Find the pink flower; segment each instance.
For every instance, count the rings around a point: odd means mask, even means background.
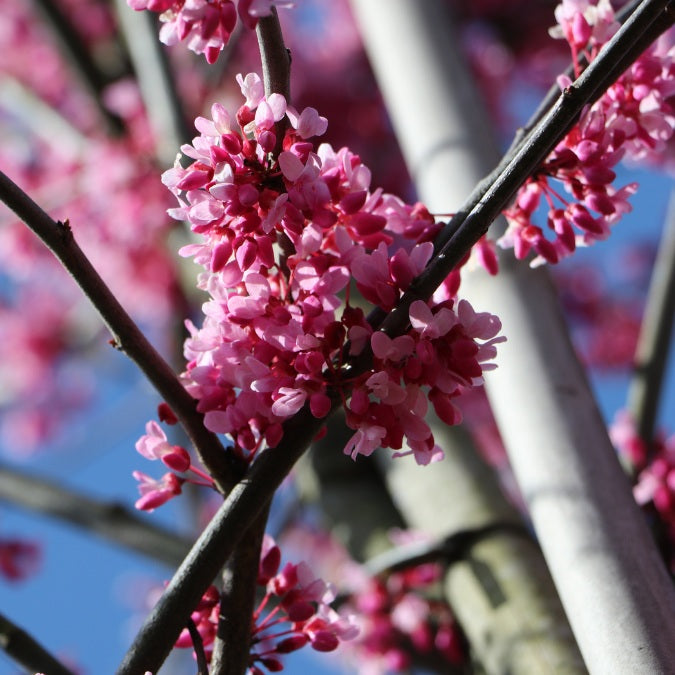
[[[435,339],[446,335],[451,328],[457,323],[457,316],[450,310],[446,308],[441,308],[434,314],[428,304],[420,300],[417,300],[410,304],[409,313],[412,328],[419,332],[421,338]]]
[[[315,109],[310,107],[306,108],[299,115],[295,108],[289,106],[286,112],[293,128],[296,129],[299,135],[303,139],[307,139],[314,136],[321,136],[326,132],[327,126],[327,119],[319,115]]]
[[[135,506],[137,509],[151,512],[155,509],[181,493],[181,486],[186,481],[172,473],[167,473],[159,480],[154,479],[139,471],[135,471],[131,474],[139,483],[138,489],[141,494],[141,498],[136,501]]]
[[[380,446],[380,443],[387,433],[385,428],[376,425],[368,426],[363,424],[356,432],[348,442],[344,449],[344,454],[350,455],[355,461],[358,455],[370,456],[375,449]]]
[[[156,422],[150,420],[146,425],[146,434],[142,436],[137,442],[135,447],[140,454],[148,459],[153,460],[160,459],[165,465],[174,470],[179,472],[183,472],[188,470],[191,464],[189,453],[182,447],[169,444],[166,435]]]

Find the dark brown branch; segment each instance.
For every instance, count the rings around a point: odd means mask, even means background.
[[[162,562],[173,568],[178,566],[189,550],[191,541],[146,521],[120,504],[102,502],[65,488],[50,481],[37,478],[0,465],[0,500],[53,517],[95,533],[104,538]]]
[[[284,437],[278,447],[263,453],[252,466],[243,480],[235,486],[174,577],[134,641],[118,671],[120,675],[130,675],[147,670],[154,671],[163,663],[189,614],[212,579],[231,554],[244,532],[257,517],[297,460],[302,455],[326,420],[316,420],[306,404],[296,416],[284,424]],[[436,256],[380,328],[393,336],[404,332],[408,324],[408,308],[415,298],[427,299],[457,263],[481,236],[527,178],[546,157],[577,119],[583,107],[612,83],[629,64],[624,56],[628,53],[637,58],[635,46],[652,24],[663,17],[664,10],[672,5],[666,0],[646,0],[574,85],[562,95],[554,107],[534,130],[515,157],[498,175],[476,204],[471,197],[461,210],[464,222]],[[366,351],[349,369],[349,375],[365,372],[370,364],[371,355]],[[329,388],[334,408],[342,403],[339,392]],[[195,574],[195,569],[200,569],[203,574]]]
[[[675,313],[675,193],[671,200],[653,272],[636,354],[634,374],[629,393],[629,409],[635,422],[637,434],[649,447],[654,441],[655,426],[668,360]]]
[[[272,15],[260,19],[256,27],[256,31],[261,58],[265,95],[269,96],[274,93],[281,94],[290,104],[290,67],[291,61],[290,54],[285,45],[276,9],[272,7]],[[275,126],[276,143],[275,155],[281,151],[288,119],[285,115]]]
[[[496,179],[523,148],[524,143],[528,140],[535,129],[559,102],[561,94],[559,85],[553,84],[525,125],[518,130],[509,148],[493,171],[478,184],[468,199],[463,209],[459,211],[437,238],[435,243],[437,250],[443,246],[460,226],[469,210],[476,206]],[[646,16],[639,19],[641,24],[644,20],[645,29],[625,51],[619,53],[612,69],[607,68],[605,83],[598,86],[594,94],[590,96],[587,102],[592,103],[598,99],[611,83],[635,61],[642,52],[672,25],[674,20],[672,4],[664,0],[661,4],[661,10],[650,8]],[[632,13],[642,0],[635,0],[617,13],[617,18],[624,24],[632,17]],[[573,65],[569,65],[566,74],[573,78]],[[651,18],[655,12],[656,18]],[[569,126],[573,127],[574,121]]]
[[[556,102],[560,94],[560,88],[556,82],[550,88],[540,103],[535,111],[524,126],[518,130],[509,149],[505,155],[505,159],[510,158],[516,153],[523,141],[527,136],[549,111]],[[616,18],[622,25],[627,20],[641,2],[641,0],[634,0],[625,6],[616,14]],[[656,33],[655,37],[652,38],[649,30],[643,35],[644,49],[661,33]],[[574,79],[575,69],[574,63],[570,63],[564,74],[572,80]],[[579,59],[579,63],[583,70],[588,65],[587,61],[582,55]]]
[[[190,618],[187,623],[187,628],[191,638],[196,659],[198,668],[197,675],[209,675],[209,669],[205,652],[203,640],[194,621]]]
[[[246,533],[235,549],[226,566],[223,575],[223,587],[221,595],[219,625],[211,665],[211,675],[244,675],[249,664],[249,656],[251,648],[251,618],[255,608],[256,586],[262,541],[266,526],[269,509],[265,509]]]
[[[62,263],[98,312],[113,336],[113,344],[135,362],[181,421],[202,462],[208,469],[222,492],[226,492],[236,479],[235,469],[228,463],[228,455],[216,435],[207,430],[203,424],[203,415],[196,410],[196,403],[184,388],[172,369],[150,343],[106,285],[77,244],[68,223],[55,222],[38,205],[4,174],[0,171],[0,198],[39,237]]]
[[[76,675],[61,663],[28,633],[0,614],[0,646],[8,656],[30,673],[44,673],[50,675]]]

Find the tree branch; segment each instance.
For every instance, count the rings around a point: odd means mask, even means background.
[[[635,422],[638,436],[650,447],[654,439],[655,426],[669,354],[669,349],[675,313],[675,192],[671,199],[653,272],[636,354],[633,378],[630,386],[628,407]]]
[[[392,336],[400,334],[409,324],[408,310],[412,302],[418,299],[426,300],[482,236],[514,196],[519,188],[571,129],[585,106],[599,97],[643,51],[642,37],[656,23],[662,33],[675,22],[675,15],[664,12],[673,5],[670,0],[645,0],[573,85],[561,93],[555,104],[526,137],[511,160],[499,169],[487,188],[473,194],[450,221],[434,243],[437,251],[424,270],[413,282],[394,309],[380,325],[378,329]],[[369,350],[364,350],[348,371],[347,377],[352,377],[367,370],[371,357]]]
[[[639,8],[640,15],[629,13],[641,4],[642,0],[636,0],[624,8],[618,16],[624,25],[629,21],[637,23],[635,30],[631,28],[632,38],[624,44],[621,37],[622,48],[614,50],[615,60],[606,62],[603,56],[603,69],[598,68],[596,59],[592,65],[594,71],[593,80],[597,80],[597,85],[590,85],[596,90],[589,94],[586,103],[592,103],[637,59],[640,54],[672,25],[674,21],[672,2],[662,0],[654,6]],[[494,183],[498,175],[502,174],[530,139],[536,128],[553,109],[561,104],[561,93],[558,84],[553,84],[528,121],[515,135],[509,148],[493,171],[481,180],[473,191],[463,207],[438,236],[435,243],[437,249],[443,246],[454,234],[463,222],[468,214],[484,197],[487,191]],[[562,132],[560,138],[567,134],[576,121],[575,117]],[[575,89],[587,76],[587,68],[574,85]],[[603,48],[607,49],[618,39],[618,34]],[[565,72],[573,77],[573,65]]]
[[[532,270],[509,255],[502,256],[500,274],[493,278],[478,270],[473,274],[464,269],[461,293],[476,306],[499,314],[508,341],[499,348],[498,369],[486,377],[486,388],[520,486],[553,577],[588,667],[594,672],[666,672],[673,660],[673,589],[619,467],[604,424],[584,374],[575,357],[554,292],[543,269]],[[364,22],[378,37],[371,52],[380,53],[378,77],[410,169],[421,165],[433,167],[418,177],[418,193],[432,211],[454,211],[475,175],[467,150],[483,132],[475,125],[476,110],[463,99],[453,101],[457,74],[450,75],[446,57],[451,43],[442,21],[428,9],[432,5],[443,6],[443,2],[408,3],[404,0],[362,0]],[[423,39],[400,50],[401,36],[421,32]],[[558,660],[550,660],[547,667],[512,672],[560,672]],[[509,656],[534,656],[538,650],[530,644],[524,652],[508,647]],[[488,672],[503,672],[504,658],[493,660]],[[388,17],[396,11],[398,20],[372,21],[379,13]],[[487,647],[491,650],[495,633],[484,631],[477,636],[491,636]],[[467,577],[457,579],[457,586],[466,585]],[[477,545],[481,552],[493,541]],[[530,602],[523,613],[532,614]],[[607,616],[617,619],[607,624]]]
[[[265,509],[247,531],[228,561],[223,574],[223,588],[221,594],[218,630],[211,665],[211,675],[244,675],[248,667],[251,644],[252,615],[254,610],[258,572],[262,541],[266,526],[269,509]]]
[[[146,521],[120,504],[103,502],[75,492],[47,480],[37,478],[0,465],[0,500],[53,517],[97,534],[103,538],[160,561],[174,568],[178,566],[189,550],[191,541]]]
[[[133,642],[118,671],[118,675],[131,675],[148,670],[154,672],[163,662],[186,622],[192,607],[196,605],[208,585],[231,554],[244,533],[269,501],[277,488],[327,420],[314,418],[307,403],[292,419],[284,423],[284,436],[279,446],[260,455],[243,478],[231,491],[175,575]],[[457,263],[482,235],[529,175],[546,157],[577,119],[582,108],[620,75],[617,62],[626,67],[625,53],[631,50],[647,29],[671,3],[666,0],[645,0],[639,9],[622,28],[572,88],[562,95],[550,113],[540,122],[517,155],[498,175],[476,205],[470,198],[460,212],[468,215],[457,232],[433,259],[380,327],[392,337],[404,332],[408,324],[408,308],[414,299],[427,299]],[[370,367],[372,355],[368,348],[347,370],[346,378],[365,371]],[[331,397],[333,410],[343,401],[337,388],[331,387],[326,391]]]
[[[16,625],[0,613],[0,646],[9,657],[31,673],[45,673],[49,675],[76,675],[73,671],[67,668],[30,635],[24,630]]]
[[[224,493],[235,481],[237,474],[217,436],[206,429],[203,424],[203,415],[196,410],[196,402],[187,392],[172,369],[150,343],[106,285],[77,244],[68,223],[55,222],[38,205],[4,174],[0,171],[0,198],[46,245],[65,267],[98,312],[113,336],[112,343],[134,361],[181,421],[202,462],[209,470],[220,490]]]
[[[102,98],[103,91],[114,80],[98,67],[91,55],[90,51],[79,33],[74,27],[66,15],[54,0],[38,0],[37,4],[47,20],[48,24],[59,41],[65,54],[68,54],[71,65],[88,90],[109,130],[112,134],[119,135],[124,131],[124,124],[122,120],[103,105]]]

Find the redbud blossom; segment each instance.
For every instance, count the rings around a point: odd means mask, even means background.
[[[180,150],[194,162],[186,168],[179,162],[162,177],[180,205],[170,211],[172,217],[187,221],[202,240],[180,250],[204,268],[198,285],[209,294],[202,328],[187,323],[190,334],[184,349],[188,364],[182,381],[196,399],[208,430],[231,436],[235,452],[250,460],[265,445],[274,447],[282,438],[283,422],[306,406],[317,419],[328,415],[332,406],[326,380],[340,387],[340,367],[348,342],[352,355],[367,345],[372,331],[363,314],[340,296],[353,277],[362,297],[385,310],[392,309],[432,256],[434,246],[427,240],[437,228],[427,210],[370,187],[370,171],[346,148],[336,151],[325,143],[315,149],[312,136],[325,132],[327,121],[311,108],[296,112],[279,93],[266,96],[259,75],[236,76],[245,102],[235,116],[243,131],[235,130],[231,116],[219,105],[212,106],[211,119],[198,118],[195,124],[201,134]],[[344,450],[354,458],[383,446],[413,454],[424,465],[442,456],[424,419],[429,391],[434,391],[434,404],[448,420],[461,418],[448,399],[481,382],[482,369],[494,358],[499,321],[479,320],[465,301],[456,305],[451,294],[441,302],[413,304],[410,333],[393,339],[378,331],[372,336],[374,367],[345,386],[348,424],[357,432]],[[287,118],[281,152],[274,156],[278,123]],[[147,434],[167,452],[155,428]]]
[[[577,246],[585,246],[608,237],[612,228],[631,207],[628,200],[638,187],[634,182],[617,188],[614,167],[624,157],[634,160],[659,162],[672,136],[675,125],[672,103],[675,54],[672,48],[672,38],[665,37],[649,47],[625,73],[592,105],[583,112],[579,121],[520,190],[513,205],[504,212],[510,227],[498,243],[501,247],[514,249],[516,257],[524,259],[532,250],[536,255],[531,264],[555,263],[573,253]],[[550,32],[554,36],[566,39],[570,46],[577,76],[581,71],[580,56],[591,62],[619,27],[609,0],[564,0],[556,9],[555,15],[559,25]],[[548,209],[546,229],[533,225],[534,214],[544,202]],[[559,80],[562,87],[570,87],[569,77]],[[560,187],[569,195],[564,197]]]

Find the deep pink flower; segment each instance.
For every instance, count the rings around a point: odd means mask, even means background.
[[[185,480],[172,473],[167,473],[159,480],[154,479],[147,475],[139,471],[135,471],[131,474],[139,483],[138,489],[141,494],[141,498],[136,501],[135,506],[137,509],[151,512],[155,509],[181,493],[181,487]]]

